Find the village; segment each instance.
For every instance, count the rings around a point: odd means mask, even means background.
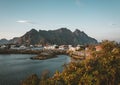
[[[82,59],[87,59],[91,58],[91,51],[96,50],[94,51],[98,51],[102,50],[102,48],[99,44],[97,45],[78,45],[74,46],[70,45],[59,45],[61,46],[57,45],[47,45],[45,46],[37,44],[38,45],[31,45],[27,46],[23,45],[19,45],[19,46],[15,44],[2,44],[4,45],[0,45],[0,53],[5,53],[3,54],[7,53],[12,54],[16,53],[14,54],[18,53],[31,54],[39,54],[39,55],[31,59],[41,59],[39,60],[43,59],[52,58],[53,56],[57,56],[54,54],[66,54],[71,56],[72,58],[77,59],[84,60]]]

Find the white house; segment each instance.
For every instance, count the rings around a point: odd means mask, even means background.
[[[21,49],[27,49],[27,47],[23,45],[22,45],[18,48]]]
[[[71,47],[70,46],[69,51],[76,51],[76,47]]]
[[[53,50],[57,48],[59,46],[57,45],[48,45],[50,46],[45,46],[44,49],[49,49]]]
[[[0,48],[3,49],[7,47],[6,45],[1,45],[1,47]]]

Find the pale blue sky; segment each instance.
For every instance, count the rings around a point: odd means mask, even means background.
[[[12,38],[16,36],[18,37],[23,35],[26,32],[33,28],[37,29],[37,30],[41,29],[46,30],[52,30],[57,29],[62,27],[66,27],[71,30],[74,31],[76,28],[82,31],[83,31],[90,36],[95,38],[99,41],[106,39],[120,41],[120,0],[0,0],[0,39],[3,38],[11,39]]]

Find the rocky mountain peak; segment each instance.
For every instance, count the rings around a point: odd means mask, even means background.
[[[43,30],[39,30],[39,33],[37,30],[33,29],[28,32],[23,36],[22,37],[22,42],[20,43],[25,43],[27,39],[27,42],[29,42],[29,44],[39,44],[37,43],[45,44],[49,43],[50,44],[56,44],[60,45],[65,44],[67,45],[68,44],[74,45],[79,44],[88,44],[95,43],[93,44],[97,43],[97,39],[96,41],[95,39],[90,37],[86,34],[78,29],[77,29],[73,32],[70,30],[66,28],[59,28],[61,29],[53,30],[48,30],[50,31]]]
[[[35,29],[33,28],[27,33],[37,33],[39,32]]]
[[[81,32],[79,29],[75,29],[74,33],[75,32],[79,32],[77,33]]]
[[[47,30],[41,30],[37,31],[36,29],[32,29],[24,34],[24,35],[18,38],[11,40],[9,41],[21,44],[29,45],[33,44],[31,45],[39,44],[43,44],[43,45],[47,44],[51,44],[64,45],[71,45],[69,44],[74,45],[82,44],[80,45],[89,44],[96,44],[97,42],[97,40],[93,38],[90,37],[82,31],[81,31],[78,29],[77,29],[73,32],[70,30],[66,28],[62,28],[55,30],[51,30],[45,31]]]
[[[56,31],[63,32],[70,32],[72,31],[66,28],[59,28],[61,29],[57,29]]]
[[[5,44],[7,44],[9,40],[8,40],[4,38],[0,40],[0,45]]]

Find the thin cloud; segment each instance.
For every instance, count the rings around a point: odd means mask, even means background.
[[[117,26],[119,24],[112,22],[110,22],[106,25],[111,26]]]
[[[76,5],[80,6],[81,4],[80,0],[75,0]]]
[[[83,1],[79,0],[74,0],[76,5],[79,7],[83,7],[84,5]]]
[[[118,25],[114,23],[113,22],[112,26]]]
[[[108,24],[109,27],[113,29],[114,28],[120,28],[120,27],[119,23],[112,23]]]
[[[35,24],[35,23],[28,20],[19,20],[15,22],[19,23],[28,24]]]
[[[109,26],[116,27],[114,26],[118,26],[118,24],[114,23],[110,23]]]

